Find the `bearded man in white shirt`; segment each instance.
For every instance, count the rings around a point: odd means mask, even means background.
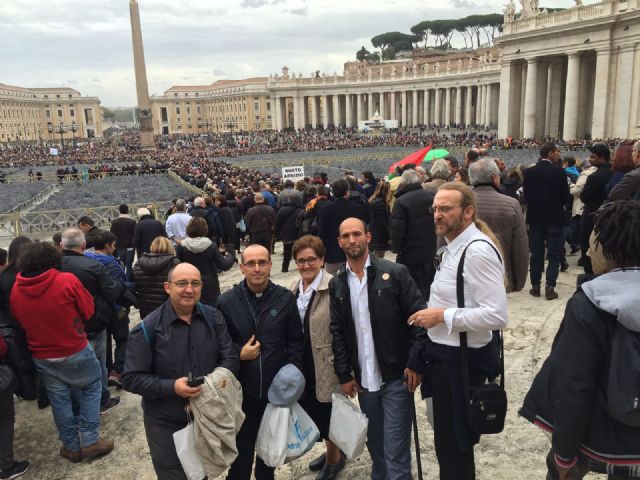
[[[372,480],[406,480],[411,478],[410,434],[411,428],[412,394],[420,382],[420,375],[407,368],[410,356],[420,353],[420,337],[425,331],[407,324],[407,318],[424,306],[424,299],[406,266],[375,257],[369,254],[368,246],[371,236],[362,220],[350,217],[340,224],[338,241],[347,258],[346,265],[342,265],[329,283],[332,343],[334,355],[334,368],[344,394],[351,396],[358,394],[360,406],[368,419],[367,445],[372,461]]]
[[[447,244],[439,249],[436,255],[436,272],[427,308],[410,316],[409,324],[428,330],[428,338],[423,341],[419,364],[409,363],[409,368],[423,374],[422,395],[433,399],[434,440],[440,471],[440,478],[444,480],[475,480],[473,445],[480,440],[473,437],[468,428],[461,367],[460,332],[467,332],[469,355],[469,381],[472,388],[494,378],[499,371],[499,343],[492,333],[505,327],[508,315],[504,279],[504,269],[499,252],[499,243],[484,222],[477,220],[474,192],[466,185],[459,183],[445,183],[439,189],[434,200],[432,210],[437,234],[445,236]],[[456,282],[459,259],[467,248],[463,270],[465,308],[457,307]]]

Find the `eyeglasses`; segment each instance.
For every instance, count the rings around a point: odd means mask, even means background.
[[[269,265],[270,261],[266,260],[261,260],[257,261],[250,261],[243,263],[244,266],[253,269],[257,266],[260,268],[264,268],[268,265]]]
[[[307,257],[309,258],[304,258],[296,259],[296,261],[295,261],[297,265],[302,267],[306,264],[310,266],[311,266],[315,265],[319,258],[315,257]]]
[[[443,259],[443,257],[447,250],[447,246],[443,244],[437,251],[434,258],[434,266],[435,270],[439,270],[439,268]]]
[[[197,289],[201,287],[202,287],[203,282],[199,280],[188,281],[186,280],[181,280],[179,281],[175,281],[168,282],[178,286],[176,287],[183,289],[188,287],[186,286],[190,286],[194,289]]]
[[[454,209],[459,207],[461,206],[457,205],[455,206],[435,206],[429,207],[429,212],[430,214],[434,214],[438,212],[445,214]]]

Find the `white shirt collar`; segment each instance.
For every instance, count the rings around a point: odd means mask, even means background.
[[[447,250],[451,253],[455,253],[461,247],[467,244],[470,239],[479,231],[475,224],[476,223],[471,223],[466,229],[457,236],[454,240],[450,242],[445,238],[447,242]]]
[[[367,269],[371,264],[370,257],[368,254],[367,257],[364,267],[365,276],[366,274]],[[350,267],[348,260],[345,264],[347,272],[356,275],[354,271],[350,268]]]
[[[318,291],[318,289],[322,280],[323,276],[323,269],[321,269],[312,282],[306,292],[304,289],[303,282],[301,278],[300,280],[299,287],[299,291],[301,295],[311,291]]]

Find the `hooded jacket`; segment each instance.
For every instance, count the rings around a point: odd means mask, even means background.
[[[581,289],[569,300],[561,326],[554,340],[551,352],[534,381],[530,390],[527,394],[519,414],[543,429],[552,432],[553,447],[558,457],[569,464],[573,463],[580,453],[593,460],[611,465],[638,465],[640,461],[640,429],[621,424],[612,418],[607,409],[606,396],[611,345],[617,321],[633,332],[640,333],[640,297],[637,293],[637,287],[640,283],[640,270],[636,269],[614,270],[582,285]]]
[[[84,324],[94,313],[93,299],[90,293],[75,275],[50,269],[37,276],[29,277],[18,274],[11,295],[11,313],[26,333],[28,346],[34,358],[39,359],[61,358],[75,354],[85,348],[88,342],[84,328]]]
[[[192,238],[188,237],[182,241],[176,250],[177,257],[183,262],[189,263],[197,267],[200,272],[203,283],[202,290],[201,302],[208,305],[214,306],[217,298],[220,294],[220,289],[217,270],[228,271],[233,265],[236,258],[232,255],[225,255],[221,254],[217,247],[209,238],[205,237]]]
[[[164,282],[171,267],[180,263],[179,259],[172,254],[165,254],[145,253],[133,267],[134,283],[139,299],[140,318],[144,318],[155,309],[163,304],[169,298],[164,289]]]

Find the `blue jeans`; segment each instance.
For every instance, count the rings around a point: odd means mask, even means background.
[[[135,253],[134,248],[118,248],[116,251],[116,255],[119,260],[124,264],[125,274],[129,282],[134,282],[132,269]]]
[[[59,432],[59,437],[66,449],[73,452],[79,451],[81,447],[89,446],[95,444],[99,437],[99,421],[101,386],[101,372],[100,365],[90,344],[79,352],[64,358],[52,360],[42,359],[34,359],[35,364],[45,386],[51,405],[55,423]],[[76,418],[72,410],[72,399],[79,403],[79,413]]]
[[[404,383],[403,378],[384,383],[379,391],[371,392],[365,389],[358,396],[361,408],[369,420],[367,436],[367,447],[372,460],[372,480],[404,480],[411,479],[411,461],[410,448],[411,426],[411,394]]]
[[[109,373],[106,367],[107,332],[106,329],[92,335],[93,338],[89,338],[89,340],[95,353],[96,358],[99,362],[102,374],[101,383],[101,405],[104,406],[109,402],[110,396],[110,392],[108,389],[108,377]]]
[[[548,227],[536,225],[530,225],[530,278],[532,286],[540,286],[545,257],[545,242],[548,253],[548,264],[545,277],[546,282],[546,286],[555,288],[559,270],[564,256],[564,247],[566,232],[565,226],[555,227]]]

